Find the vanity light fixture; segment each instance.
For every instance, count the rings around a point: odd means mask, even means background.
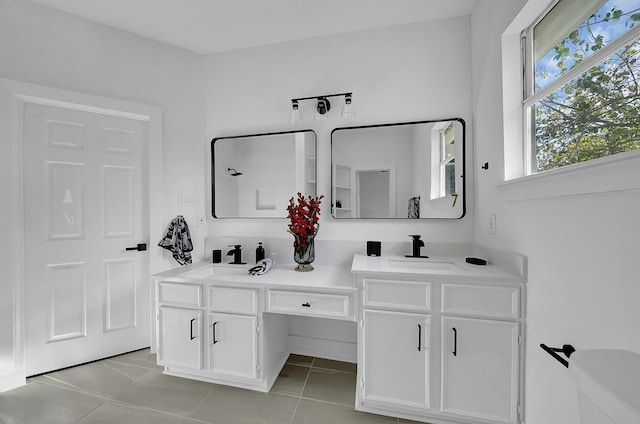
[[[317,102],[316,111],[316,115],[315,113],[314,119],[319,121],[322,120],[328,120],[328,118],[327,114],[330,109],[331,105],[328,99],[324,97],[320,97]]]
[[[290,115],[289,121],[292,123],[302,122],[303,118],[299,108],[298,100],[292,100],[292,109]]]
[[[353,112],[352,104],[351,93],[345,95],[344,100],[341,116],[344,119],[351,119],[356,117],[357,116],[355,112]]]
[[[329,98],[332,97],[344,97],[344,101],[341,116],[344,119],[350,119],[356,116],[352,108],[352,92],[341,93],[317,96],[291,99],[292,105],[289,121],[292,123],[302,122],[303,118],[299,106],[299,102],[305,100],[316,100],[316,105],[314,119],[319,121],[322,120],[328,120],[328,112],[330,111],[331,105]]]

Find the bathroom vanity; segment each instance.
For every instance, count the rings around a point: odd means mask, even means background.
[[[523,314],[524,286],[522,278],[493,265],[478,266],[467,263],[463,258],[386,258],[355,255],[352,267],[362,301],[358,330],[358,371],[356,409],[369,412],[437,423],[516,423],[520,421],[521,342],[524,325]]]
[[[262,276],[248,276],[246,267],[202,262],[154,275],[158,364],[164,366],[167,374],[262,391],[269,391],[290,353],[288,345],[288,316],[293,315],[357,322],[357,384],[355,409],[363,411],[440,424],[467,423],[518,423],[520,419],[521,378],[523,365],[521,343],[524,326],[524,274],[492,263],[482,266],[466,263],[464,257],[406,258],[402,256],[369,257],[355,254],[351,267],[318,265],[313,272],[296,273],[291,265],[284,264]],[[524,270],[524,257],[519,263]]]
[[[289,355],[287,315],[293,315],[353,321],[357,319],[357,289],[349,268],[336,266],[315,266],[314,272],[302,273],[294,271],[294,265],[281,265],[264,275],[249,276],[246,267],[235,265],[218,265],[202,262],[154,275],[157,319],[156,332],[158,363],[164,366],[167,374],[262,391],[269,391]]]

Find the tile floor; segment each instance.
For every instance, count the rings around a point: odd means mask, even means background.
[[[149,423],[158,424],[334,424],[406,424],[410,421],[354,411],[356,368],[354,364],[296,355],[291,355],[270,392],[263,393],[163,375],[154,355],[146,349],[108,359],[31,378],[25,386],[0,394],[0,424],[145,424]]]

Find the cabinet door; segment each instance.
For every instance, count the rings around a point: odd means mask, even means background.
[[[467,415],[504,422],[517,422],[517,416],[519,361],[518,323],[477,319],[442,317],[442,411]]]
[[[362,342],[364,346],[362,354],[363,370],[363,402],[368,401],[422,408],[429,408],[429,339],[430,333],[429,324],[430,320],[429,315],[369,310],[365,309],[363,313],[363,333]]]
[[[217,313],[209,313],[209,366],[211,372],[233,376],[254,379],[258,378],[258,343],[257,334],[258,318],[254,316],[248,316]]]
[[[195,369],[199,370],[202,369],[202,333],[203,311],[168,307],[159,307],[158,320],[158,364],[166,366],[172,366]]]

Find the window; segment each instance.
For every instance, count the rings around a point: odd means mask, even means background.
[[[431,130],[431,200],[435,199],[456,196],[456,136],[454,121],[442,121],[434,124]],[[460,140],[457,140],[458,146],[460,145]]]
[[[440,131],[440,197],[451,196],[455,194],[455,141],[454,128],[452,123],[449,123],[446,128]]]
[[[640,24],[640,0],[560,0],[523,33],[525,51],[524,70],[524,99],[523,103],[525,134],[526,175],[640,148]]]

